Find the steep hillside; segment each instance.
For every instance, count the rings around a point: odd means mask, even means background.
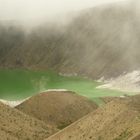
[[[138,96],[123,98],[125,99],[117,99],[108,103],[108,104],[103,107],[98,109],[92,113],[84,117],[80,120],[74,123],[60,132],[59,132],[53,136],[50,137],[46,140],[59,140],[57,139],[66,140],[87,140],[85,139],[92,140],[135,140],[139,139],[140,133],[140,95],[136,95]]]
[[[91,112],[97,108],[97,105],[93,102],[89,100],[84,97],[78,95],[72,92],[68,91],[49,91],[51,92],[42,93],[38,95],[32,97],[18,106],[16,108],[23,112],[41,120],[47,123],[48,124],[53,125],[60,129],[61,129],[67,126],[85,115]]]
[[[7,27],[1,25],[0,31],[0,66],[3,67],[11,67],[9,68],[21,67],[33,69],[53,69],[60,72],[65,73],[77,73],[83,75],[89,76],[94,78],[98,78],[104,76],[116,76],[120,74],[125,71],[129,71],[134,70],[140,68],[140,65],[138,61],[140,58],[139,51],[140,53],[139,44],[139,34],[140,34],[138,10],[140,5],[138,1],[136,0],[130,2],[126,1],[127,4],[122,3],[118,4],[112,4],[101,6],[96,7],[92,9],[81,11],[79,11],[79,16],[77,16],[65,27],[61,26],[57,26],[54,24],[50,25],[48,24],[44,26],[34,29],[30,34],[26,34],[19,28],[11,26]]]
[[[57,129],[51,126],[47,125],[43,122],[38,120],[23,113],[15,109],[11,108],[8,106],[1,103],[0,104],[0,139],[3,140],[28,140],[42,140],[47,137],[53,134],[57,131]]]
[[[134,0],[131,2],[127,1],[123,3],[104,5],[105,6],[100,6],[79,12],[75,18],[66,26],[57,26],[54,24],[51,25],[47,24],[40,27],[36,28],[31,32],[27,34],[23,32],[23,29],[18,28],[14,26],[5,26],[2,24],[0,28],[0,66],[8,68],[22,67],[30,69],[52,69],[64,73],[76,73],[94,78],[98,78],[104,76],[108,77],[113,76],[117,76],[125,71],[129,71],[134,70],[140,68],[140,65],[138,61],[140,58],[139,51],[140,53],[139,44],[140,44],[139,37],[140,32],[139,23],[139,4],[138,0]]]

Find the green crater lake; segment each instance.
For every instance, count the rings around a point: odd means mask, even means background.
[[[71,77],[63,76],[51,71],[37,71],[25,70],[21,70],[17,69],[19,70],[0,70],[0,97],[1,99],[12,100],[21,100],[39,93],[46,90],[51,89],[65,89],[73,91],[80,95],[85,96],[89,98],[99,104],[103,103],[102,102],[102,100],[98,97],[113,96],[120,96],[126,94],[126,93],[118,91],[106,89],[97,89],[96,87],[102,84],[93,80],[89,80],[84,78],[78,77]],[[127,93],[130,94],[132,93]]]

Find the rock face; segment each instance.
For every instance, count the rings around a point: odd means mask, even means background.
[[[28,140],[26,139],[33,140],[42,140],[55,133],[56,131],[57,133],[57,129],[51,126],[47,125],[43,122],[38,120],[23,113],[17,110],[18,109],[10,108],[9,106],[5,105],[2,103],[0,103],[0,139],[5,140]]]
[[[139,95],[132,97],[128,97],[124,99],[117,99],[108,103],[108,104],[101,108],[100,108],[79,120],[63,130],[59,132],[53,136],[51,136],[46,140],[59,140],[57,139],[66,140],[86,140],[84,139],[93,140],[138,140],[140,137],[140,95]]]
[[[15,68],[16,67],[22,68],[39,69],[52,69],[62,73],[76,73],[87,76],[95,78],[99,78],[103,76],[108,77],[117,76],[121,74],[125,71],[131,71],[140,68],[140,62],[139,64],[140,54],[140,46],[139,48],[140,40],[139,38],[140,34],[140,29],[139,25],[140,21],[138,9],[140,4],[137,0],[133,0],[133,1],[127,4],[122,3],[118,4],[112,4],[104,6],[95,7],[95,8],[79,12],[79,16],[76,16],[67,26],[63,27],[59,26],[59,29],[55,26],[46,25],[47,27],[44,26],[34,29],[31,33],[27,34],[21,29],[14,26],[9,27],[2,25],[0,27],[0,66],[3,67]]]
[[[97,108],[97,105],[93,102],[84,97],[78,95],[72,92],[68,91],[48,91],[50,92],[42,93],[40,94],[32,97],[15,108],[27,114],[45,122],[50,125],[55,126],[59,129],[61,129],[65,127],[84,116],[93,111]]]

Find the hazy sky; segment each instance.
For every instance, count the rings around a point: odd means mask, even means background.
[[[23,20],[29,22],[41,20],[45,19],[46,20],[52,18],[57,18],[56,14],[57,15],[61,15],[67,13],[71,11],[79,10],[90,7],[109,2],[122,1],[124,0],[0,0],[0,20]]]

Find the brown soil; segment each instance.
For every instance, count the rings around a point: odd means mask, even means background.
[[[70,126],[59,132],[53,136],[49,137],[47,140],[97,140],[137,140],[139,139],[140,131],[140,95],[136,95],[138,96],[131,97],[127,97],[124,99],[117,99],[110,102],[109,103],[86,116],[74,123]]]
[[[105,101],[103,102],[107,104],[108,103],[116,99],[120,99],[120,97],[101,97],[101,100]]]
[[[2,103],[0,103],[0,140],[42,140],[47,137],[51,135],[57,131],[57,129],[45,124],[45,123],[34,118],[24,114],[16,109],[12,108],[8,107],[10,106],[5,105]]]
[[[59,129],[62,129],[67,126],[84,116],[89,113],[93,111],[97,108],[97,105],[93,102],[84,97],[78,95],[72,92],[68,91],[52,91],[48,92],[45,92],[33,97],[28,100],[24,102],[18,106],[16,108],[25,113],[38,119],[43,121],[47,123],[47,124],[54,125]]]
[[[129,140],[140,140],[140,134],[139,134],[135,136],[131,139]]]

